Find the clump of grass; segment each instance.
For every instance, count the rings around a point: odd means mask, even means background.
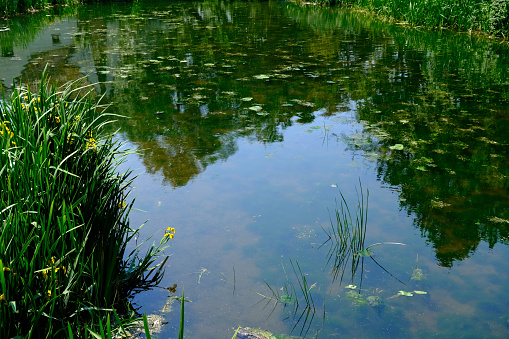
[[[0,337],[7,338],[16,336],[37,337],[67,337],[71,335],[82,336],[86,328],[92,329],[115,308],[125,312],[126,298],[137,288],[149,287],[159,282],[162,276],[162,266],[149,269],[175,232],[170,228],[158,243],[149,248],[145,255],[140,255],[138,247],[126,254],[126,246],[136,232],[129,227],[128,215],[133,203],[126,204],[132,179],[131,173],[117,173],[116,169],[128,152],[121,150],[121,145],[111,135],[102,135],[103,127],[111,118],[105,113],[98,113],[105,108],[95,102],[90,95],[83,95],[86,87],[80,87],[80,82],[68,83],[61,87],[51,86],[44,73],[38,90],[33,92],[27,87],[17,87],[9,98],[0,102]]]
[[[366,9],[379,15],[408,23],[414,25],[440,28],[445,27],[466,31],[475,30],[491,33],[498,33],[506,36],[509,32],[509,0],[393,0],[312,0],[316,3],[353,7],[362,9]]]
[[[372,247],[380,245],[407,245],[397,242],[383,242],[375,243],[365,247],[365,240],[367,227],[368,213],[369,190],[364,194],[361,182],[359,182],[359,189],[357,192],[357,204],[354,219],[344,195],[340,192],[341,200],[336,202],[337,207],[334,214],[335,218],[331,217],[330,230],[324,230],[328,238],[321,246],[331,242],[331,247],[329,248],[327,264],[333,263],[332,268],[333,281],[339,280],[341,285],[347,268],[350,268],[351,281],[353,281],[360,264],[362,273],[364,265],[364,258],[368,257],[378,266],[383,270],[401,283],[404,284],[401,280],[396,277],[376,261],[373,257],[373,252]],[[361,286],[362,284],[362,274],[361,276]]]
[[[360,193],[357,191],[358,202],[356,208],[354,219],[344,195],[340,192],[341,200],[335,202],[337,207],[335,210],[334,219],[331,215],[330,227],[330,231],[324,230],[328,237],[322,246],[331,241],[331,246],[328,253],[328,263],[333,262],[333,280],[339,279],[341,284],[346,270],[349,265],[352,279],[357,271],[360,259],[359,253],[365,249],[364,245],[366,234],[368,211],[369,190],[366,190],[366,198],[364,195],[362,184],[360,184]]]
[[[298,292],[293,281],[289,279],[284,266],[282,267],[285,274],[286,281],[281,289],[274,288],[265,282],[271,293],[271,297],[257,292],[255,292],[263,298],[259,302],[266,301],[265,307],[272,303],[274,304],[269,316],[275,311],[276,307],[280,304],[286,309],[287,307],[291,309],[291,313],[289,317],[294,321],[294,325],[291,331],[295,331],[296,328],[300,328],[299,336],[305,337],[308,334],[316,314],[316,309],[311,290],[317,284],[309,285],[305,275],[302,271],[298,262],[293,263],[292,259],[290,262],[299,287]],[[323,320],[325,319],[325,314]]]

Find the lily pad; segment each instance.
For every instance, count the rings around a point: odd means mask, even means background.
[[[401,144],[395,144],[395,145],[388,147],[392,150],[403,150],[404,148],[405,147]]]
[[[295,297],[287,295],[281,295],[280,298],[281,302],[289,304],[290,303],[294,303],[296,299],[295,298]]]
[[[423,291],[414,291],[415,294],[418,294],[423,295],[428,293],[424,291]]]
[[[246,102],[252,101],[254,99],[251,97],[243,97],[245,98],[241,98],[240,100]]]
[[[368,304],[368,301],[365,300],[362,296],[362,295],[352,290],[348,292],[347,291],[346,295],[348,298],[353,299],[352,302],[352,304],[357,306],[362,305]]]
[[[355,253],[359,256],[363,257],[367,256],[371,256],[374,252],[370,249],[369,248],[364,250],[359,250]]]
[[[258,112],[262,110],[263,109],[262,107],[258,105],[255,105],[248,108],[248,109],[253,111]]]
[[[400,291],[399,290],[398,295],[400,295],[408,297],[412,297],[413,295],[413,293],[412,292]]]
[[[355,285],[349,285],[345,286],[345,288],[355,290],[353,289],[357,289],[357,286]]]
[[[265,79],[269,79],[270,77],[269,75],[263,74],[258,74],[260,75],[255,75],[254,78],[261,80]]]

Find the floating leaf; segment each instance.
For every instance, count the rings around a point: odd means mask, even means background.
[[[415,294],[418,294],[423,295],[428,293],[424,291],[423,291],[414,291]]]
[[[212,67],[216,65],[213,63],[205,63],[204,66],[208,67]]]
[[[323,127],[319,126],[313,126],[309,128],[313,130],[320,129]]]
[[[405,147],[401,144],[395,144],[395,145],[388,147],[392,150],[403,150],[404,148]]]
[[[253,98],[251,97],[246,97],[239,99],[242,101],[248,102],[253,100]]]
[[[257,105],[253,106],[252,106],[247,109],[257,112],[261,111],[263,108],[261,106]]]
[[[331,187],[336,188],[338,186],[336,184],[332,184]]]
[[[428,171],[428,169],[423,166],[419,166],[415,169],[422,171]]]
[[[345,286],[345,288],[349,289],[353,289],[351,290],[356,289],[357,289],[357,286],[355,285],[349,285]]]
[[[270,77],[269,75],[263,74],[258,74],[260,75],[255,75],[254,78],[262,80],[263,79],[269,79]]]
[[[280,298],[283,303],[293,303],[295,302],[295,298],[291,296],[286,295],[282,295]]]
[[[400,291],[399,290],[398,295],[400,295],[409,297],[413,296],[413,293],[412,292]]]
[[[366,256],[370,256],[374,253],[373,252],[372,250],[368,248],[369,249],[362,250],[358,250],[356,253],[357,255],[362,257]]]
[[[409,120],[404,119],[400,119],[402,120],[398,120],[403,124],[405,124],[409,123]]]

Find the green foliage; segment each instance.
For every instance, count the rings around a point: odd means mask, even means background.
[[[509,28],[509,9],[507,0],[316,0],[312,2],[323,4],[346,6],[369,10],[380,15],[388,17],[414,25],[420,25],[430,27],[448,27],[463,30],[480,30],[488,32],[494,32],[506,34]]]
[[[139,247],[126,254],[126,246],[135,233],[129,226],[128,214],[133,204],[126,204],[131,182],[130,172],[119,174],[115,171],[127,153],[111,136],[100,136],[109,115],[96,113],[104,107],[94,103],[90,94],[84,94],[87,88],[79,87],[80,81],[59,87],[50,86],[44,73],[38,91],[33,93],[29,88],[19,87],[14,90],[9,100],[0,102],[0,275],[0,337],[9,338],[15,336],[39,337],[42,333],[49,337],[67,336],[71,333],[79,337],[83,334],[83,323],[100,325],[102,319],[115,308],[126,310],[125,301],[135,288],[144,288],[159,282],[162,275],[161,267],[146,273],[171,237],[163,236],[158,245],[153,245],[144,256],[139,255]]]

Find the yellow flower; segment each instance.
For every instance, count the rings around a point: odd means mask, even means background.
[[[11,269],[7,267],[3,267],[3,271],[6,272],[10,272],[11,270]]]
[[[97,141],[95,139],[91,138],[87,140],[86,145],[86,149],[91,148],[96,148],[97,146]]]
[[[174,237],[175,229],[171,227],[167,227],[167,229],[165,231],[164,237],[169,237],[169,239],[173,239]]]
[[[127,207],[125,206],[127,205],[126,202],[119,202],[118,207],[121,208]]]
[[[4,136],[5,135],[8,137],[12,138],[14,137],[14,133],[11,131],[7,125],[7,124],[11,123],[8,121],[3,121],[5,122],[0,122],[0,135]],[[5,130],[5,134],[4,132]]]
[[[4,294],[1,294],[0,297],[0,301],[5,301],[6,299]]]
[[[61,118],[59,116],[55,116],[54,119],[57,124],[59,124],[61,122]]]

